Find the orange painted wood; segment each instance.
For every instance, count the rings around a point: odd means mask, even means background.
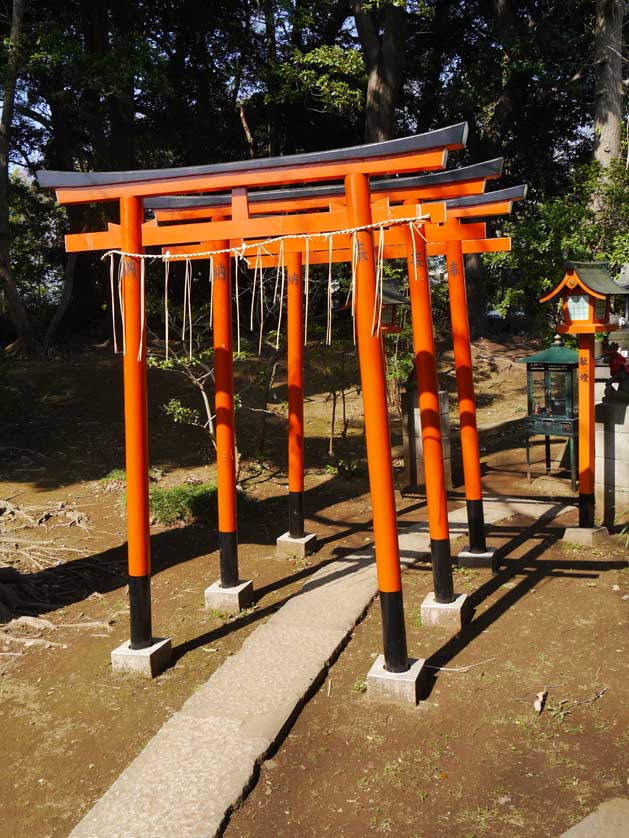
[[[431,539],[448,540],[449,536],[446,483],[444,470],[437,371],[430,287],[427,262],[426,242],[417,231],[407,228],[407,259],[413,340],[418,388],[418,397],[421,422],[425,482],[430,534]]]
[[[511,250],[511,238],[504,238],[489,239],[467,240],[461,242],[463,254],[495,252],[507,252]],[[407,257],[406,245],[402,244],[390,245],[385,245],[383,253],[385,259],[402,259]],[[315,251],[309,250],[309,262],[311,264],[329,264],[329,252],[325,250]],[[332,259],[333,263],[346,263],[351,262],[351,249],[338,249],[334,247]],[[426,247],[428,256],[446,255],[446,242],[430,242]],[[261,260],[262,268],[269,268],[277,266],[277,256],[262,256]],[[248,258],[249,267],[255,267],[255,257]],[[193,246],[201,251],[208,250],[206,245]],[[289,252],[290,248],[285,247],[285,252]],[[208,258],[194,256],[190,258]]]
[[[460,423],[460,433],[466,500],[482,500],[482,493],[479,444],[476,418],[471,349],[463,257],[460,243],[455,241],[446,244],[446,257],[450,298],[450,307]]]
[[[594,334],[578,334],[578,362],[579,444],[578,456],[579,478],[579,494],[594,494],[595,465],[595,413],[594,390],[595,377],[594,358]]]
[[[349,173],[362,173],[370,175],[380,175],[445,169],[447,155],[445,148],[378,158],[358,158],[350,160],[273,168],[269,169],[173,177],[154,181],[139,181],[130,183],[79,187],[66,187],[55,190],[59,204],[89,203],[116,200],[125,195],[148,196],[162,196],[192,192],[224,191],[239,187],[250,189],[268,186],[278,186],[293,183],[307,183],[344,178]]]
[[[141,577],[150,575],[149,476],[146,343],[146,330],[142,334],[141,325],[143,315],[140,282],[140,265],[138,259],[124,258],[122,272],[122,291],[124,306],[124,331],[126,352],[123,359],[126,475],[126,496],[128,539],[128,571],[130,576]],[[141,252],[141,227],[143,219],[142,201],[134,197],[124,197],[120,203],[122,246],[129,252]],[[140,347],[142,355],[138,361]]]
[[[381,592],[401,592],[400,563],[394,491],[383,350],[380,337],[372,334],[372,328],[376,289],[374,254],[374,238],[371,232],[361,232],[357,234],[358,259],[356,269],[356,329],[364,410],[365,432],[373,517],[378,585]],[[344,178],[350,224],[355,227],[371,223],[371,210],[368,181],[364,174],[354,173]]]
[[[142,241],[145,247],[174,245],[201,241],[257,238],[325,232],[348,228],[346,211],[339,211],[331,213],[320,212],[305,215],[260,217],[249,219],[170,225],[144,228]],[[109,232],[69,234],[65,238],[67,252],[77,252],[94,249],[101,250],[120,248],[120,239],[114,231]]]
[[[410,196],[415,198],[418,202],[444,200],[450,198],[466,197],[484,193],[486,181],[484,178],[459,183],[391,190],[387,194],[391,202],[406,201]],[[345,206],[344,196],[336,196],[332,199],[324,196],[313,196],[308,198],[288,199],[281,201],[261,201],[249,204],[249,212],[251,216],[274,213],[281,213],[304,211],[314,209],[328,209]],[[226,203],[206,208],[200,207],[173,209],[159,209],[154,211],[157,219],[160,223],[211,218],[217,216],[223,216],[231,211],[231,203]]]
[[[220,532],[232,533],[237,531],[235,455],[234,385],[233,368],[231,266],[231,259],[228,254],[217,254],[214,258],[213,307],[213,328],[216,430],[217,464],[218,526]],[[212,242],[214,250],[223,249],[227,243],[223,241]]]
[[[304,402],[303,379],[303,299],[302,258],[300,253],[289,253],[285,259],[287,278],[287,346],[289,423],[288,434],[288,454],[289,492],[304,492]]]

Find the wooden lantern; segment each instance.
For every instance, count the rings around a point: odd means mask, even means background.
[[[626,295],[628,291],[613,280],[605,263],[599,262],[592,263],[566,262],[564,278],[547,294],[541,298],[539,302],[546,302],[560,295],[562,305],[560,322],[557,328],[558,333],[577,334],[593,334],[599,332],[607,332],[618,328],[618,321],[610,313],[610,297],[616,295]]]
[[[578,335],[579,464],[579,527],[590,529],[594,527],[594,469],[595,465],[594,364],[594,333],[614,330],[619,327],[618,319],[614,320],[610,312],[610,296],[626,296],[629,291],[614,281],[604,263],[566,262],[564,277],[555,288],[541,298],[539,302],[547,302],[560,295],[562,306],[562,316],[557,332]]]
[[[380,317],[380,332],[386,334],[396,334],[402,331],[399,314],[399,305],[409,305],[409,301],[398,289],[395,282],[391,280],[384,280],[382,287],[382,305]]]

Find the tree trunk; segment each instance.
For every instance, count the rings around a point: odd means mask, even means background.
[[[385,1],[379,8],[367,10],[363,9],[363,3],[358,0],[352,4],[358,34],[366,64],[368,76],[365,123],[365,142],[384,141],[393,137],[394,127],[395,107],[401,84],[406,41],[406,13],[404,8]]]
[[[9,177],[9,150],[11,127],[13,117],[19,57],[19,44],[23,19],[25,0],[14,0],[13,4],[12,19],[9,42],[9,51],[4,89],[2,115],[0,119],[0,282],[3,286],[6,307],[19,342],[29,351],[33,345],[33,334],[27,314],[20,298],[10,264],[9,251],[9,201],[8,197]]]
[[[594,113],[595,135],[594,158],[604,167],[608,167],[612,161],[620,157],[623,110],[622,57],[622,30],[624,14],[624,0],[596,0],[595,30],[595,98]]]
[[[278,156],[280,152],[279,137],[279,119],[277,73],[277,44],[275,27],[276,23],[276,12],[274,0],[264,0],[264,13],[267,51],[268,77],[267,93],[269,99],[267,107],[268,127],[268,156]]]
[[[466,282],[468,293],[468,315],[471,339],[479,338],[484,332],[487,322],[487,296],[486,275],[481,254],[472,254],[464,257]]]
[[[44,342],[44,350],[47,351],[68,308],[72,299],[75,269],[78,255],[77,253],[71,253],[67,255],[62,294],[59,304],[47,329]]]

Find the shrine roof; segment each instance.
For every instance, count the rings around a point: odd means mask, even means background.
[[[410,177],[374,178],[370,178],[370,191],[374,193],[458,183],[485,178],[497,178],[502,174],[503,158],[496,159],[464,167]],[[344,185],[332,185],[274,190],[260,190],[248,192],[249,203],[282,201],[293,199],[344,196]],[[147,198],[143,205],[148,209],[179,209],[221,206],[231,200],[231,194],[213,195],[181,195]]]
[[[435,149],[459,149],[465,147],[468,131],[468,124],[464,122],[422,134],[381,142],[329,150],[276,157],[249,159],[200,166],[105,172],[76,172],[41,170],[36,173],[40,187],[53,189],[147,182],[204,175],[234,174],[300,166],[305,167],[318,164],[391,157]]]
[[[528,186],[524,184],[478,195],[474,195],[451,199],[447,199],[445,203],[448,208],[455,208],[480,206],[497,202],[524,200],[527,196]]]
[[[567,261],[565,264],[565,271],[574,270],[578,277],[588,288],[597,293],[609,296],[614,295],[625,295],[629,294],[629,289],[622,286],[617,283],[610,274],[606,263],[602,262],[579,262]]]
[[[578,352],[562,345],[558,345],[554,344],[548,348],[525,358],[518,359],[517,363],[525,363],[529,365],[533,364],[578,366]]]

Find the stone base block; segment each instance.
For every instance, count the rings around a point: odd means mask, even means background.
[[[570,543],[587,547],[592,547],[599,543],[604,541],[609,535],[608,531],[606,527],[580,528],[582,527],[567,527],[564,534],[563,540]]]
[[[254,596],[253,582],[250,580],[242,582],[239,585],[228,588],[221,586],[220,579],[205,589],[204,595],[206,608],[231,614],[236,614],[252,603]]]
[[[421,684],[425,673],[423,659],[409,659],[409,669],[401,673],[394,673],[387,671],[384,667],[384,655],[379,655],[370,670],[367,677],[367,697],[374,700],[389,701],[414,706],[418,705]]]
[[[451,603],[440,603],[436,601],[434,592],[430,592],[424,600],[421,606],[421,617],[422,625],[443,627],[451,629],[455,631],[460,631],[465,622],[467,622],[469,615],[469,606],[467,602],[467,595],[463,594],[456,596],[455,600]]]
[[[459,567],[488,567],[493,569],[495,566],[495,558],[496,550],[491,548],[484,551],[472,550],[467,546],[459,552],[457,558]]]
[[[278,557],[297,557],[302,558],[317,551],[317,536],[313,533],[307,533],[301,538],[292,538],[287,532],[277,538],[276,545],[276,552]]]
[[[111,652],[112,671],[116,672],[136,674],[148,678],[154,678],[167,668],[170,663],[172,655],[171,638],[155,638],[151,646],[143,649],[135,650],[130,648],[130,641],[125,642]]]

